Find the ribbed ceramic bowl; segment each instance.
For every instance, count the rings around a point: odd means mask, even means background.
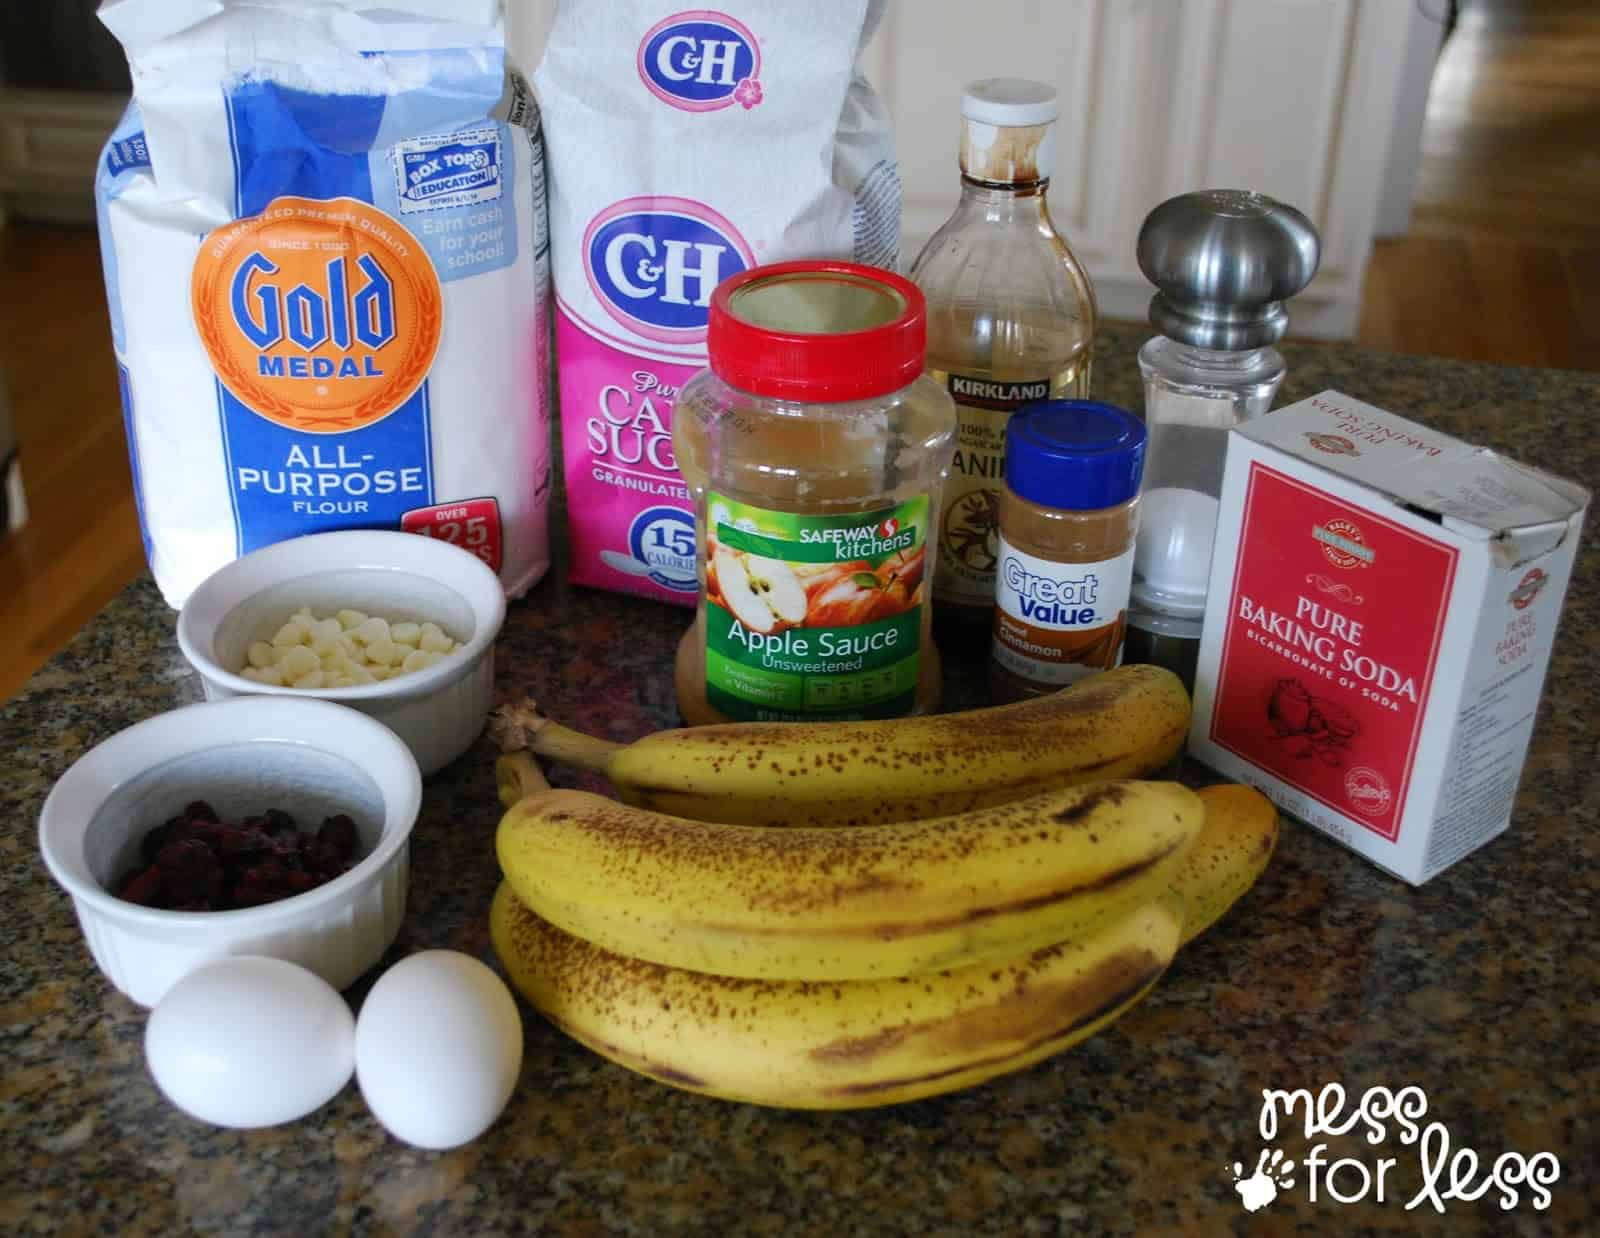
[[[204,961],[237,954],[265,955],[300,964],[342,990],[378,961],[398,933],[406,905],[410,835],[420,806],[421,778],[414,757],[392,730],[351,709],[308,698],[252,697],[188,706],[135,724],[89,751],[60,778],[44,804],[38,829],[42,856],[53,877],[70,894],[91,954],[111,982],[139,1005],[153,1006],[171,985]],[[345,812],[356,821],[364,859],[332,882],[276,903],[233,911],[166,911],[126,902],[111,892],[122,877],[139,866],[142,837],[195,800],[206,800],[227,821],[277,808],[292,815],[301,829],[314,829],[328,816]]]
[[[191,595],[180,612],[177,631],[181,651],[200,674],[208,700],[244,695],[312,697],[347,705],[382,722],[396,732],[412,750],[424,775],[433,773],[463,753],[483,730],[492,699],[494,672],[493,645],[505,615],[505,595],[496,574],[475,556],[446,542],[397,531],[353,530],[310,535],[276,543],[241,557],[213,573]],[[304,605],[323,617],[347,608],[386,618],[436,622],[462,646],[431,667],[370,685],[311,690],[263,685],[238,675],[252,642],[269,640],[290,615]]]

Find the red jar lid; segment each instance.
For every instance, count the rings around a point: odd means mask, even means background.
[[[735,388],[758,395],[800,402],[819,403],[865,399],[894,392],[911,384],[923,371],[926,341],[926,310],[923,295],[912,282],[890,271],[862,264],[829,260],[802,260],[750,268],[719,283],[711,298],[708,334],[709,366],[717,376]]]

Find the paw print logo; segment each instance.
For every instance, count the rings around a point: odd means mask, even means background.
[[[1280,1190],[1288,1190],[1294,1186],[1293,1172],[1295,1167],[1294,1160],[1284,1160],[1282,1149],[1262,1150],[1253,1174],[1245,1178],[1243,1164],[1233,1162],[1232,1171],[1234,1185],[1247,1212],[1255,1212],[1275,1201]]]

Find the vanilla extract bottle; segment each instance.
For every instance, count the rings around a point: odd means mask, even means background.
[[[934,593],[935,625],[946,657],[975,659],[988,654],[993,621],[1006,426],[1015,410],[1036,400],[1087,397],[1098,312],[1089,278],[1052,222],[1045,197],[1053,165],[1058,101],[1053,87],[1032,81],[1001,78],[973,82],[963,94],[960,151],[961,199],[954,213],[924,247],[909,272],[927,300],[927,363],[930,376],[947,388],[957,405],[959,429],[939,537]]]

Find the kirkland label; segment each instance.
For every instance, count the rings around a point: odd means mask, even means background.
[[[1015,549],[1001,536],[999,540],[999,568],[996,592],[993,657],[1000,666],[1021,677],[1041,683],[1068,684],[1095,672],[1121,664],[1134,555],[1133,549],[1113,559],[1083,564],[1062,564]]]
[[[993,604],[998,553],[998,510],[1003,471],[1006,426],[1013,412],[1025,404],[1052,396],[1049,377],[1006,382],[982,376],[935,372],[943,380],[958,408],[957,444],[947,485],[939,541],[936,586],[941,601],[987,609]]]
[[[1455,549],[1256,462],[1249,473],[1242,519],[1243,536],[1232,584],[1209,738],[1385,839],[1396,840],[1414,772],[1428,694],[1437,661],[1458,554]]]
[[[918,680],[928,504],[926,495],[874,511],[821,518],[771,511],[713,493],[708,496],[710,531],[707,550],[707,694],[710,705],[740,720],[867,719],[904,715],[914,707]]]

